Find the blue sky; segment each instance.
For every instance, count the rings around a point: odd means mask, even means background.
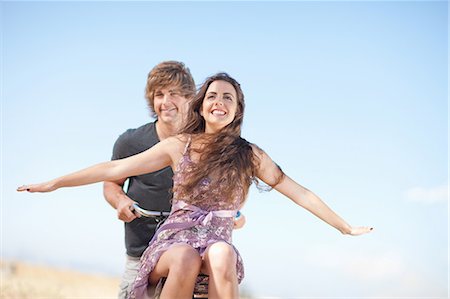
[[[124,261],[123,228],[114,211],[103,199],[101,185],[59,190],[51,194],[19,194],[14,191],[18,185],[46,180],[110,158],[113,142],[124,130],[151,121],[143,96],[146,75],[153,66],[164,60],[181,60],[189,66],[197,84],[218,71],[227,71],[241,83],[246,97],[247,108],[242,136],[262,147],[293,178],[319,195],[350,224],[375,226],[375,233],[357,238],[343,236],[276,192],[262,193],[253,188],[243,212],[247,215],[247,227],[234,233],[234,242],[244,258],[246,273],[241,289],[258,297],[307,298],[316,297],[448,297],[448,2],[322,2],[1,2],[2,64],[2,190],[1,213],[2,256],[96,272],[120,275]]]

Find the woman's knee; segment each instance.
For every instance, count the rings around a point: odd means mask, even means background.
[[[150,274],[150,280],[151,284],[157,283],[161,277],[167,277],[170,272],[172,277],[179,277],[186,278],[197,275],[201,266],[202,260],[200,256],[196,250],[190,246],[186,244],[178,244],[172,246],[166,251],[162,255],[152,272]]]
[[[211,245],[208,249],[205,255],[205,260],[208,270],[220,275],[231,275],[235,274],[236,270],[236,265],[237,259],[235,251],[233,247],[227,243],[223,242],[218,242]]]
[[[171,261],[169,271],[179,271],[186,274],[191,272],[198,273],[202,263],[202,260],[198,252],[192,247],[188,245],[177,245],[172,248]]]

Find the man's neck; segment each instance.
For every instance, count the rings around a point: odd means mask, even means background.
[[[177,133],[176,126],[167,124],[160,121],[156,121],[156,130],[159,140],[161,141]]]

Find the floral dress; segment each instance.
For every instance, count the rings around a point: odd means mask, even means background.
[[[223,185],[216,180],[204,178],[191,194],[181,199],[176,187],[196,166],[189,156],[190,148],[190,140],[189,138],[182,157],[174,174],[174,193],[171,212],[164,224],[158,229],[141,258],[141,266],[130,294],[130,299],[138,299],[143,298],[149,283],[149,276],[163,253],[175,244],[189,244],[203,257],[205,251],[210,245],[220,241],[224,241],[233,247],[237,255],[237,262],[236,267],[239,284],[244,276],[243,261],[238,251],[231,243],[235,216],[243,199],[239,191],[230,204],[223,196]],[[195,205],[189,203],[195,201]]]

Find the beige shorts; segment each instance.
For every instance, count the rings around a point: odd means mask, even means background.
[[[133,257],[126,255],[125,271],[124,271],[120,285],[120,289],[118,295],[118,299],[128,299],[130,293],[137,275],[140,267],[140,257]],[[146,295],[144,299],[153,299],[153,290],[149,290],[148,294]]]

